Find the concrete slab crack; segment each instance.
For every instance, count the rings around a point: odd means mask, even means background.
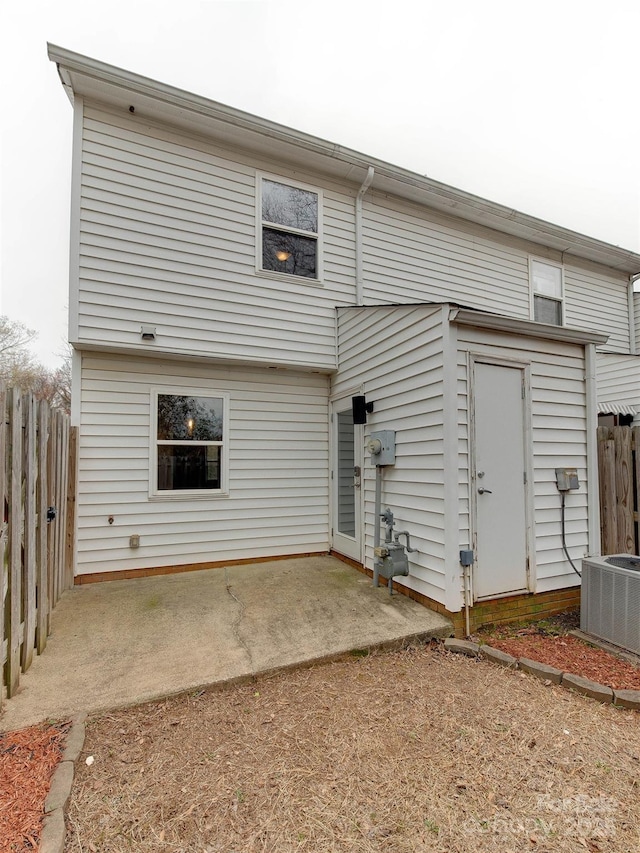
[[[228,594],[238,605],[238,613],[237,617],[232,624],[232,629],[233,635],[239,646],[244,650],[249,662],[251,673],[255,675],[255,669],[251,650],[248,644],[240,632],[240,626],[243,620],[245,609],[243,602],[237,597],[232,588],[228,573],[228,567],[224,568],[225,587]]]

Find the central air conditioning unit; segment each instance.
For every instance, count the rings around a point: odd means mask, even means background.
[[[604,557],[591,557],[582,561],[581,611],[580,626],[582,631],[611,643],[636,654],[640,654],[640,558],[623,554]]]

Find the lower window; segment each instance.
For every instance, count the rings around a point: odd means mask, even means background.
[[[224,490],[226,475],[225,466],[226,400],[224,396],[200,396],[158,392],[156,396],[155,415],[155,430],[156,434],[154,460],[156,494],[177,493],[209,493]]]

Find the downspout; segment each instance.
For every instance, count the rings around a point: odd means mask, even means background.
[[[355,254],[356,276],[356,305],[361,306],[364,300],[362,235],[362,201],[374,178],[374,168],[369,166],[366,177],[357,194],[355,202]]]
[[[628,291],[628,308],[629,328],[630,354],[634,355],[637,354],[637,346],[635,330],[635,313],[634,290],[635,282],[640,279],[640,273],[629,276]]]
[[[597,444],[597,406],[596,383],[596,353],[595,344],[585,344],[586,411],[587,443],[588,518],[588,556],[599,556],[601,552],[599,506],[599,490]]]

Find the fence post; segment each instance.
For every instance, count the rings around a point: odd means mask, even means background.
[[[614,427],[615,457],[615,472],[617,499],[617,550],[621,553],[634,553],[635,547],[635,539],[633,519],[633,487],[632,483],[633,473],[631,446],[631,431],[629,427]]]
[[[617,518],[616,495],[615,466],[615,447],[609,427],[598,427],[597,432],[598,446],[600,508],[602,555],[617,553]]]
[[[66,516],[66,550],[65,557],[66,579],[66,588],[72,588],[74,581],[74,559],[75,537],[76,505],[77,473],[78,433],[78,427],[70,427],[68,442],[68,466]]]
[[[634,522],[635,544],[634,554],[640,554],[640,427],[636,426],[631,428],[632,437],[633,470],[635,475],[633,479],[634,487],[633,503],[634,511]]]
[[[37,460],[36,455],[36,403],[33,394],[25,394],[23,398],[24,454],[24,526],[23,540],[24,546],[23,571],[23,603],[24,629],[22,645],[21,666],[23,673],[31,666],[35,644],[36,622],[36,525],[37,518],[36,493]]]
[[[8,589],[8,571],[6,562],[7,528],[7,520],[6,509],[8,505],[6,488],[7,478],[6,474],[7,456],[6,429],[7,412],[6,407],[6,389],[4,382],[0,382],[0,503],[1,509],[0,526],[0,708],[2,704],[2,689],[4,684],[5,662],[5,602]]]
[[[20,633],[22,596],[21,583],[22,570],[21,549],[22,503],[22,409],[20,392],[13,388],[10,397],[10,429],[9,538],[10,575],[9,582],[9,605],[8,609],[9,621],[7,633],[8,643],[6,669],[7,698],[11,698],[19,687],[20,667]]]
[[[49,571],[47,539],[48,477],[48,458],[47,454],[48,438],[49,408],[43,400],[38,403],[38,465],[39,469],[37,485],[37,505],[38,521],[37,544],[37,556],[38,576],[37,580],[38,594],[38,605],[36,638],[38,654],[42,653],[46,645],[50,627],[50,602],[48,581]]]

